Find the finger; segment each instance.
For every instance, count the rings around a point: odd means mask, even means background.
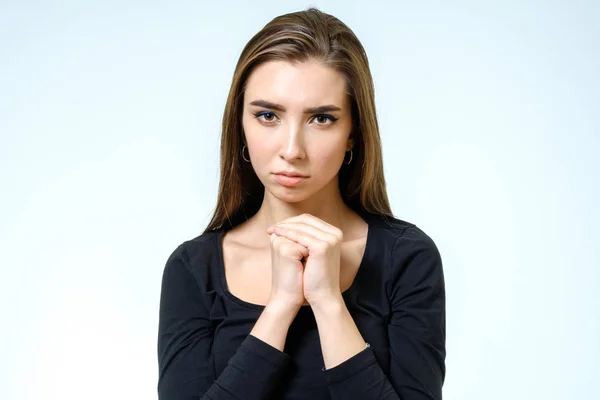
[[[335,226],[332,225],[310,214],[306,213],[291,217],[279,222],[279,223],[288,222],[301,222],[315,227],[331,234],[337,236],[341,235],[341,230]]]
[[[287,255],[293,255],[292,253],[299,255],[298,260],[309,256],[309,251],[306,247],[283,236],[278,235],[275,233],[271,233],[270,237],[272,248]]]
[[[329,243],[334,244],[337,242],[342,242],[343,238],[342,231],[336,228],[329,230],[324,230],[319,227],[316,227],[313,225],[302,222],[290,222],[286,221],[279,223],[273,226],[289,227],[293,227],[304,230],[305,232],[310,233],[314,236]]]
[[[324,241],[328,241],[335,237],[328,233],[327,232],[313,226],[302,222],[289,222],[287,220],[276,224],[272,226],[273,230],[278,229],[280,233],[288,229],[294,229],[302,231],[306,234],[310,235],[319,240]]]
[[[337,238],[333,236],[306,225],[287,223],[289,224],[276,225],[274,228],[275,235],[284,236],[289,239],[306,247],[310,251],[319,251],[333,246],[338,242]],[[316,238],[315,234],[318,235]]]

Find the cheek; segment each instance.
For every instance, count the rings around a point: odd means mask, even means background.
[[[250,154],[250,158],[254,169],[259,173],[268,167],[268,165],[271,161],[276,153],[276,150],[272,142],[264,140],[262,140],[258,137],[254,138],[252,134],[248,135],[247,133],[246,139],[248,143]]]
[[[253,121],[251,117],[246,114],[245,113],[242,122],[243,129],[245,133],[245,139],[248,144],[248,150],[253,167],[257,169],[262,165],[268,157],[271,150],[268,141],[262,140],[262,136],[264,136],[260,131],[260,127],[255,126],[255,121]]]
[[[317,146],[314,149],[312,158],[316,164],[316,168],[325,170],[336,170],[340,167],[342,162],[344,158],[345,153],[346,143],[331,143],[327,145]]]
[[[333,130],[327,135],[312,143],[313,154],[313,158],[319,166],[321,168],[328,170],[334,170],[338,172],[341,166],[345,156],[348,143],[349,134],[346,132],[350,132],[351,128],[351,124],[349,120],[347,120],[336,126],[335,130]]]
[[[249,140],[248,142],[250,147],[252,151],[250,154],[253,159],[260,160],[264,159],[268,154],[269,153],[268,144],[263,141],[257,140],[259,141],[253,141]]]

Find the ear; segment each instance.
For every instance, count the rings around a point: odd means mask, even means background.
[[[355,144],[352,133],[350,136],[347,143],[347,150],[345,151],[350,151],[354,146]]]

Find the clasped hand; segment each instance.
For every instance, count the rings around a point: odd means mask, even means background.
[[[272,278],[272,288],[270,301],[282,301],[288,305],[300,307],[306,300],[312,307],[340,298],[340,267],[341,245],[343,235],[341,230],[310,214],[303,214],[289,218],[269,227],[266,232],[270,234],[271,244]]]

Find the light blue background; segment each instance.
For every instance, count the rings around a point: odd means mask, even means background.
[[[447,377],[443,392],[448,400],[597,399],[600,370],[600,265],[599,250],[600,54],[599,2],[587,1],[323,1],[316,3],[293,1],[126,1],[4,1],[0,5],[0,324],[0,399],[156,399],[156,338],[160,281],[166,258],[179,243],[200,234],[216,201],[220,120],[236,60],[246,41],[275,15],[316,5],[340,18],[353,29],[366,48],[374,77],[389,194],[396,215],[421,227],[435,240],[443,256],[447,286]]]

